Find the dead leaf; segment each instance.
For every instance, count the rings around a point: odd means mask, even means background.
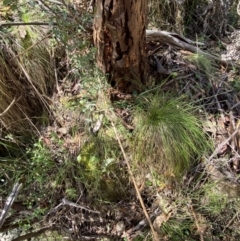
[[[210,120],[205,120],[207,121],[203,121],[203,128],[205,131],[210,133],[214,135],[215,137],[217,130],[216,123]]]

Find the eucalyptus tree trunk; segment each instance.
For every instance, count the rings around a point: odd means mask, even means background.
[[[146,82],[148,68],[146,50],[145,46],[146,42],[146,29],[147,7],[147,0],[96,0],[95,7],[94,30],[94,42],[97,49],[97,62],[98,66],[104,73],[109,74],[109,81],[113,87],[117,87],[121,92],[130,93],[136,90],[140,90],[142,85]]]

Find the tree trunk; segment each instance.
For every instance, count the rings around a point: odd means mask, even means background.
[[[117,87],[121,92],[130,93],[136,90],[141,90],[141,86],[146,82],[148,67],[146,51],[145,44],[146,46],[146,26],[147,0],[96,0],[94,26],[94,42],[97,49],[97,65],[104,73],[109,74],[109,82],[112,86]]]

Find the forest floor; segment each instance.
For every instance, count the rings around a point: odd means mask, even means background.
[[[239,210],[240,184],[239,174],[240,170],[240,131],[239,127],[240,107],[240,82],[239,67],[223,66],[215,61],[199,54],[177,49],[166,45],[160,47],[155,55],[161,62],[164,68],[174,73],[170,76],[159,75],[153,68],[150,86],[161,85],[162,92],[168,92],[174,89],[177,95],[184,95],[195,104],[200,107],[199,111],[203,112],[202,118],[204,130],[214,142],[214,150],[203,158],[203,162],[185,175],[178,185],[173,182],[161,186],[153,184],[145,185],[153,180],[147,174],[144,180],[139,181],[138,185],[147,210],[156,229],[162,240],[240,240],[239,228],[240,216]],[[128,183],[127,190],[107,193],[109,200],[115,200],[111,203],[91,203],[91,197],[84,193],[81,184],[76,191],[82,193],[76,203],[70,203],[69,207],[64,207],[64,202],[58,202],[64,195],[58,192],[54,212],[46,216],[48,221],[64,227],[65,233],[73,237],[80,237],[92,239],[108,237],[122,237],[128,240],[132,239],[141,240],[142,235],[148,236],[146,230],[147,222],[137,198],[132,190],[132,185]],[[71,159],[78,159],[81,140],[84,136],[85,131],[77,105],[86,101],[93,104],[96,115],[89,123],[89,129],[98,128],[93,135],[100,131],[103,120],[102,114],[97,104],[101,98],[99,93],[90,93],[82,86],[80,81],[66,80],[58,83],[58,88],[53,97],[52,106],[54,122],[41,132],[44,142],[52,151],[58,162],[64,160],[66,153],[71,154]],[[240,31],[236,30],[227,37],[217,43],[213,41],[208,41],[205,51],[219,54],[223,59],[239,62],[239,55]],[[133,127],[129,105],[123,103],[123,107],[119,107],[119,103],[131,99],[128,95],[124,95],[108,87],[107,92],[120,102],[112,103],[113,110],[116,116],[122,120],[123,125],[128,131],[132,131]],[[78,204],[78,202],[89,210],[83,210]],[[53,131],[57,135],[52,139]],[[108,191],[104,186],[102,192]],[[60,153],[65,153],[62,157]],[[103,175],[108,179],[108,175]],[[74,223],[79,223],[76,227]],[[80,214],[77,210],[81,210]]]
[[[213,145],[200,159],[196,160],[186,172],[178,177],[172,172],[162,171],[157,162],[133,160],[135,153],[147,152],[146,147],[134,147],[136,125],[134,117],[135,100],[140,96],[146,99],[143,93],[124,94],[108,85],[105,77],[93,64],[95,53],[86,42],[91,38],[91,33],[77,31],[72,22],[68,23],[63,17],[61,29],[54,29],[51,41],[48,27],[44,29],[44,37],[35,44],[29,40],[37,31],[22,27],[10,34],[14,35],[18,31],[21,35],[20,39],[27,47],[12,55],[9,46],[12,40],[8,41],[2,55],[7,59],[6,63],[11,65],[6,73],[19,72],[16,59],[29,58],[30,74],[35,73],[32,79],[40,79],[42,63],[46,63],[38,55],[45,56],[33,48],[53,41],[60,53],[52,54],[54,60],[43,71],[50,83],[51,78],[55,81],[50,97],[43,94],[40,99],[46,99],[48,113],[37,118],[34,128],[39,138],[36,142],[20,145],[24,154],[17,149],[21,155],[15,159],[10,156],[8,165],[4,166],[1,176],[5,178],[1,185],[8,188],[0,193],[5,197],[16,180],[23,180],[24,186],[16,203],[12,207],[13,221],[17,223],[14,215],[20,219],[18,215],[23,214],[22,224],[27,232],[38,228],[47,227],[58,231],[61,235],[48,233],[35,239],[61,240],[65,239],[78,240],[121,240],[134,241],[153,240],[147,219],[136,191],[139,191],[147,212],[160,240],[187,241],[199,240],[226,241],[240,240],[240,66],[239,58],[240,42],[240,30],[236,29],[220,40],[203,39],[204,45],[199,47],[205,52],[220,56],[222,60],[228,61],[229,65],[198,53],[194,53],[166,44],[157,44],[157,51],[148,50],[150,69],[150,76],[144,94],[153,90],[157,93],[175,98],[181,97],[184,101],[192,104],[201,123],[202,132]],[[31,103],[30,108],[36,108],[40,102],[33,103],[40,97],[34,96],[32,86],[20,67],[20,77],[16,79],[17,85],[24,88],[21,93],[20,88],[7,96],[12,100],[16,93],[26,98],[26,103]],[[155,59],[166,70],[165,74],[157,72]],[[128,158],[136,185],[135,188],[127,164]],[[80,19],[81,11],[73,17],[70,10],[70,19]],[[5,74],[6,84],[14,76]],[[8,8],[1,17],[8,19]],[[6,135],[16,144],[14,135]],[[19,18],[15,12],[12,17],[18,22]],[[33,15],[37,15],[34,9],[43,5],[33,6]],[[53,79],[49,73],[54,68]],[[66,37],[66,43],[60,43]],[[23,12],[28,18],[25,8]],[[36,56],[37,62],[33,61]]]

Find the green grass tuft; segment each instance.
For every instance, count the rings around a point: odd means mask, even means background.
[[[173,98],[168,95],[162,93],[158,93],[155,95],[152,94],[138,98],[138,103],[134,115],[134,121],[136,126],[135,131],[134,149],[139,150],[135,154],[135,159],[141,162],[146,162],[147,164],[156,163],[158,164],[160,170],[172,172],[174,175],[178,175],[182,173],[190,167],[191,163],[195,162],[210,146],[208,141],[202,129],[200,119],[193,114],[196,110],[192,105],[186,102],[181,98]]]
[[[189,58],[190,61],[192,62],[202,71],[209,77],[215,74],[217,70],[217,69],[212,60],[208,57],[202,54],[196,53],[194,54],[192,54]]]

